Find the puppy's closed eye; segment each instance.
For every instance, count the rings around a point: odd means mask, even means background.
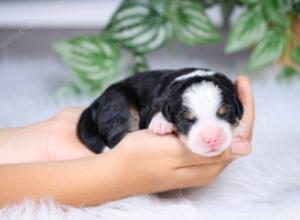
[[[225,118],[230,118],[230,115],[232,115],[234,110],[234,108],[232,106],[228,105],[223,105],[218,109],[217,114],[219,117],[224,119]],[[237,127],[239,125],[239,121],[237,120],[232,122],[231,122],[233,126],[233,127]]]
[[[227,115],[231,110],[231,107],[227,105],[222,105],[218,110],[217,112],[218,116],[223,117]]]
[[[191,121],[192,122],[196,120],[196,119],[195,115],[191,112],[189,111],[185,111],[183,115],[184,115],[184,117],[187,121]]]

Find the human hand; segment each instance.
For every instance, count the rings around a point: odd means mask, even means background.
[[[235,158],[249,154],[251,150],[251,144],[254,116],[254,106],[250,83],[248,77],[240,76],[236,80],[239,97],[244,107],[244,114],[241,122],[245,128],[244,132],[234,137],[230,148],[225,151],[221,154],[213,157],[205,157],[194,154],[180,142],[176,136],[171,134],[162,136],[156,135],[146,130],[142,130],[128,134],[117,146],[112,152],[114,152],[118,166],[116,167],[122,167],[122,172],[119,173],[121,184],[130,191],[136,190],[136,193],[145,193],[163,191],[172,189],[206,185],[212,182],[229,163]]]
[[[45,152],[49,161],[56,160],[65,160],[79,158],[87,156],[94,155],[94,153],[89,150],[78,138],[76,134],[76,129],[77,125],[80,115],[84,109],[80,107],[70,107],[63,109],[54,116],[44,123],[48,125],[48,137],[45,144],[46,148]]]
[[[66,108],[62,110],[56,115],[46,122],[48,129],[47,128],[46,148],[46,152],[48,160],[60,160],[76,158],[92,155],[94,154],[86,148],[79,140],[76,135],[76,126],[83,108],[77,107],[70,108]],[[254,107],[252,94],[248,77],[241,76],[238,77],[236,82],[240,98],[244,106],[244,115],[241,122],[245,127],[245,131],[242,135],[234,136],[231,149],[236,154],[242,154],[240,155],[248,154],[251,148],[250,143],[252,135],[253,122],[254,116]]]
[[[240,123],[243,127],[243,131],[236,134],[234,134],[233,139],[231,145],[231,150],[233,154],[238,155],[246,155],[250,153],[251,149],[251,142],[253,133],[253,129],[255,114],[254,104],[254,100],[252,92],[249,78],[245,76],[238,76],[236,82],[238,95],[244,109],[244,113]]]

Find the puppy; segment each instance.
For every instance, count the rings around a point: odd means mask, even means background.
[[[230,145],[232,138],[232,129],[237,126],[243,114],[243,108],[236,91],[235,85],[223,74],[214,72],[208,69],[192,68],[186,68],[178,70],[160,70],[144,72],[128,78],[109,86],[100,97],[95,100],[82,114],[79,121],[77,129],[78,135],[81,141],[91,150],[96,153],[101,153],[105,146],[112,148],[119,143],[122,138],[128,133],[141,129],[147,128],[153,132],[161,135],[169,133],[176,132],[183,143],[194,153],[204,156],[214,156],[220,154]]]

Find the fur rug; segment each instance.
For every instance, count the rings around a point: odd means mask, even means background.
[[[37,203],[27,200],[17,205],[0,209],[0,219],[16,219],[20,220],[39,219],[57,220],[62,219],[116,220],[155,219],[167,220],[222,219],[264,219],[300,220],[300,105],[299,98],[300,86],[299,82],[291,84],[282,83],[271,80],[261,80],[255,79],[253,85],[256,102],[256,120],[252,151],[251,155],[236,160],[221,174],[214,184],[205,188],[177,191],[166,196],[148,195],[143,195],[112,202],[94,208],[81,208],[63,207],[52,201],[42,201]],[[15,126],[34,122],[48,117],[64,106],[88,104],[89,100],[85,98],[75,99],[62,99],[46,98],[46,95],[39,92],[37,96],[23,96],[21,102],[18,96],[10,95],[8,99],[4,99],[7,95],[6,90],[2,88],[0,115],[0,127]],[[32,86],[28,84],[20,88],[15,87],[17,91],[25,90]],[[3,63],[0,70],[5,75],[8,71]]]

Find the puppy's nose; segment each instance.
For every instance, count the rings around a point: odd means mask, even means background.
[[[201,146],[204,146],[207,151],[213,151],[220,150],[221,146],[225,139],[225,135],[224,131],[220,127],[214,126],[208,126],[210,127],[205,127],[199,134],[199,139]]]

